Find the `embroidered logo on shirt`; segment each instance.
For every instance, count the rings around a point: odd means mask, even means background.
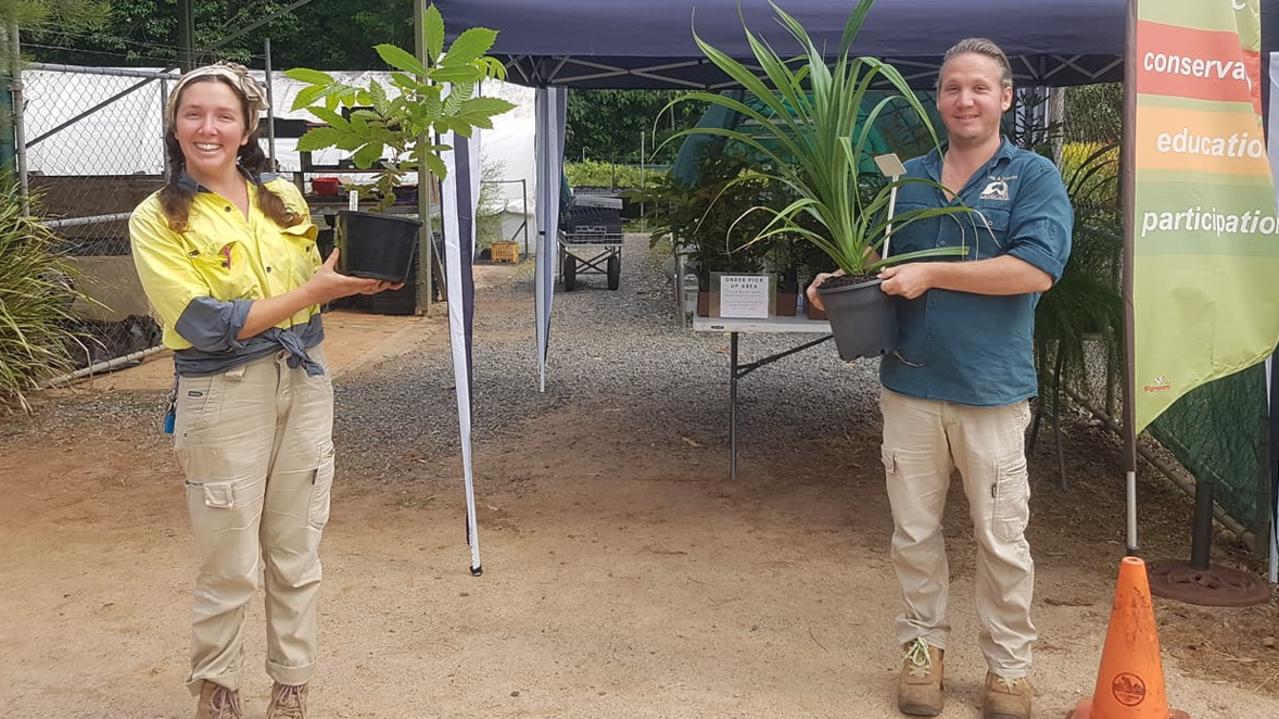
[[[1152,384],[1146,385],[1143,387],[1143,391],[1148,393],[1165,392],[1171,390],[1171,384],[1164,375],[1157,375],[1154,379]]]
[[[1009,201],[1009,188],[1006,179],[997,179],[990,182],[985,188],[980,195],[980,199],[986,200]]]

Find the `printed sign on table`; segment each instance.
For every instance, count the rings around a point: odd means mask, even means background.
[[[764,319],[769,316],[771,275],[747,275],[719,274],[719,316],[723,318]]]

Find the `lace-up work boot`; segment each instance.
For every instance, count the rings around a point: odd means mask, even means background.
[[[270,702],[265,719],[306,719],[307,715],[308,684],[285,685],[274,682]]]
[[[983,719],[1030,719],[1031,715],[1033,689],[1026,678],[1007,678],[988,672],[986,678],[982,715]]]
[[[238,692],[205,679],[202,684],[197,706],[196,719],[242,719],[242,714],[239,696]]]
[[[943,662],[944,650],[932,646],[922,639],[917,639],[906,646],[898,683],[898,709],[905,714],[915,716],[936,716],[943,711]]]

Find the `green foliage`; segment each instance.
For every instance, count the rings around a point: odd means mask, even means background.
[[[1077,212],[1081,210],[1089,212],[1102,208],[1118,208],[1118,190],[1117,171],[1119,159],[1119,145],[1096,142],[1071,142],[1063,146],[1060,167],[1061,174],[1066,181]]]
[[[10,186],[0,191],[0,298],[0,403],[15,403],[29,411],[24,392],[34,388],[38,381],[70,370],[69,348],[79,343],[79,336],[65,328],[71,320],[70,307],[75,299],[84,299],[70,286],[75,273],[65,259],[54,250],[56,237],[35,218],[23,213],[20,188]]]
[[[688,93],[677,91],[649,90],[569,90],[566,112],[565,159],[596,160],[620,163],[636,163],[640,161],[641,147],[640,135],[644,135],[645,162],[670,163],[679,149],[677,145],[667,145],[660,153],[654,154],[654,145],[659,146],[676,131],[690,127],[697,122],[706,106],[699,102],[686,102],[672,107],[669,102]]]
[[[572,187],[602,187],[628,189],[640,189],[644,187],[652,187],[666,177],[666,172],[653,168],[641,168],[636,166],[588,160],[586,161],[565,163],[564,170],[569,183]]]
[[[669,175],[663,176],[646,191],[629,191],[622,194],[633,202],[644,201],[649,208],[648,217],[658,224],[651,230],[650,249],[683,256],[696,271],[703,289],[708,289],[711,272],[773,272],[778,274],[779,289],[793,292],[817,273],[828,269],[829,258],[814,245],[786,235],[777,235],[762,243],[743,244],[743,240],[759,232],[768,220],[759,212],[738,220],[751,206],[785,204],[793,195],[783,183],[767,179],[757,158],[740,151],[725,152],[709,146],[703,148],[697,162],[698,184],[690,188]],[[798,220],[810,229],[816,228],[812,220],[801,216]]]
[[[1116,143],[1121,141],[1123,109],[1123,83],[1111,83],[1070,88],[1065,91],[1065,118],[1064,137],[1069,142],[1086,142]]]
[[[106,23],[110,12],[110,4],[105,0],[0,0],[0,21],[6,26],[16,24],[25,32],[52,32],[94,30]]]
[[[218,59],[234,60],[261,69],[264,38],[272,39],[273,62],[277,68],[301,65],[331,69],[366,69],[376,64],[377,57],[365,38],[381,38],[400,46],[413,45],[412,4],[403,0],[314,0],[278,17],[243,36],[226,43],[223,39],[240,27],[286,9],[292,0],[197,0],[193,3],[195,60],[202,64]],[[24,48],[41,61],[88,65],[156,65],[177,60],[178,17],[177,0],[114,0],[98,3],[93,0],[77,0],[82,5],[109,5],[108,20],[86,33],[84,25],[68,24],[61,19],[40,29],[22,23],[24,39],[45,45],[64,45],[67,49],[31,46]],[[0,4],[29,5],[34,0],[0,0]],[[56,4],[67,4],[72,0],[59,0]]]
[[[1037,306],[1035,341],[1037,370],[1047,391],[1043,393],[1048,402],[1055,402],[1060,386],[1086,387],[1086,341],[1091,338],[1099,339],[1106,347],[1113,369],[1118,369],[1123,333],[1123,305],[1120,287],[1120,268],[1122,249],[1122,215],[1118,202],[1119,153],[1116,145],[1072,144],[1064,147],[1061,171],[1075,214],[1071,256],[1060,280],[1040,300]]]
[[[293,68],[284,74],[307,85],[296,95],[293,110],[304,108],[327,125],[310,131],[297,142],[300,152],[332,147],[352,152],[355,165],[362,169],[381,166],[374,185],[381,191],[384,206],[393,202],[393,188],[400,183],[405,172],[423,163],[433,175],[443,179],[448,172],[439,154],[452,148],[427,140],[431,133],[443,134],[451,131],[468,138],[475,128],[492,128],[491,118],[515,107],[505,100],[475,95],[483,79],[504,77],[504,67],[497,59],[484,55],[496,39],[496,31],[476,27],[462,32],[447,49],[443,47],[444,22],[433,3],[423,19],[424,42],[429,51],[424,66],[413,54],[388,43],[374,46],[381,60],[395,70],[391,75],[396,95],[374,79],[364,86],[342,84],[326,73],[307,68]],[[389,150],[392,159],[382,160]]]
[[[885,108],[896,101],[907,104],[928,128],[935,147],[938,143],[927,112],[896,68],[872,57],[850,57],[851,46],[874,0],[860,0],[848,18],[833,67],[826,64],[823,53],[797,21],[770,1],[779,22],[799,44],[801,52],[797,61],[782,57],[745,27],[746,36],[767,83],[753,70],[706,43],[694,32],[695,42],[710,61],[766,105],[767,115],[730,96],[705,92],[691,92],[671,103],[698,100],[731,109],[753,120],[758,130],[752,133],[709,127],[688,129],[674,134],[671,140],[695,134],[718,136],[750,148],[765,158],[769,170],[741,177],[727,185],[754,181],[754,174],[788,188],[795,198],[781,209],[766,205],[753,206],[737,218],[739,222],[758,213],[769,219],[749,240],[749,244],[780,236],[801,237],[819,248],[850,276],[873,273],[886,264],[930,257],[966,255],[967,248],[941,248],[897,255],[874,263],[872,255],[887,238],[887,210],[891,189],[910,183],[937,184],[913,177],[874,185],[860,172],[859,163],[867,152],[869,131]],[[969,212],[964,206],[910,210],[893,219],[894,232],[924,218]],[[873,82],[888,84],[895,92],[878,103],[863,120],[859,121],[862,105]]]
[[[649,219],[657,223],[651,234],[651,243],[655,248],[669,235],[672,250],[697,267],[699,280],[708,287],[710,272],[755,272],[761,270],[766,250],[764,245],[746,245],[745,241],[763,229],[768,219],[759,213],[738,220],[749,208],[775,201],[780,188],[759,171],[759,166],[739,152],[733,153],[706,152],[699,160],[699,184],[693,188],[685,187],[669,175],[662,176],[644,192],[630,192],[625,195],[633,202],[642,201],[650,207]]]

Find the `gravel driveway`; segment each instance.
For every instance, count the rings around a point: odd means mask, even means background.
[[[537,392],[532,262],[517,268],[513,276],[478,291],[474,336],[474,439],[477,446],[503,436],[534,416],[567,407],[584,414],[621,412],[635,436],[673,436],[701,443],[727,442],[729,363],[728,334],[694,332],[680,321],[668,278],[648,248],[647,235],[629,234],[625,240],[621,288],[608,292],[603,277],[580,278],[576,292],[564,292],[557,286],[554,300],[546,393]],[[372,470],[391,467],[396,457],[410,452],[426,456],[456,452],[458,446],[451,360],[447,353],[422,351],[401,356],[356,374],[345,375],[337,391],[337,433],[353,468]],[[832,344],[823,344],[758,370],[739,383],[739,441],[743,454],[764,450],[831,423],[843,433],[878,431],[877,362],[862,359],[850,365],[839,360]],[[805,343],[816,335],[740,335],[740,362],[746,362]]]

